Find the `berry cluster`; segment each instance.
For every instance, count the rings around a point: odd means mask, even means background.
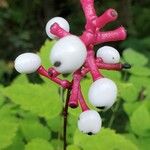
[[[97,133],[101,128],[101,118],[98,112],[90,109],[86,103],[82,94],[81,89],[80,83],[87,73],[90,73],[93,79],[93,83],[89,89],[88,95],[90,103],[97,108],[104,110],[109,109],[114,103],[116,99],[117,95],[117,87],[115,83],[111,80],[103,76],[100,71],[102,69],[112,70],[116,70],[129,69],[131,65],[127,64],[120,64],[120,55],[118,51],[114,48],[109,46],[104,46],[98,49],[96,55],[95,54],[94,47],[95,45],[107,42],[124,40],[126,37],[126,31],[122,26],[115,30],[106,32],[102,31],[103,27],[107,24],[111,22],[116,20],[118,15],[114,9],[109,9],[102,14],[101,16],[97,17],[94,7],[94,0],[80,0],[85,15],[86,21],[85,30],[81,36],[76,36],[71,34],[69,24],[64,18],[58,17],[53,18],[47,23],[46,28],[46,32],[49,37],[53,39],[57,40],[51,51],[50,58],[53,67],[46,70],[41,64],[41,60],[38,55],[31,53],[25,53],[17,57],[15,61],[15,67],[18,72],[23,73],[31,73],[37,71],[41,75],[46,77],[58,84],[65,89],[71,90],[68,105],[72,108],[77,108],[79,104],[82,110],[82,112],[79,117],[78,123],[78,127],[80,131],[89,135]],[[58,76],[61,74],[67,74],[72,73],[73,78],[71,82],[59,78]]]

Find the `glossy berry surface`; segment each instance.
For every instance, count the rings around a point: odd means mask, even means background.
[[[115,64],[120,62],[120,55],[118,51],[114,48],[109,46],[103,46],[105,47],[100,47],[102,48],[98,49],[97,53],[97,57],[101,58],[102,59],[104,63],[113,64]]]
[[[102,121],[100,116],[96,111],[92,110],[89,110],[82,112],[79,117],[78,123],[78,127],[80,131],[89,135],[95,134],[99,132],[101,128]]]
[[[61,17],[55,17],[51,19],[47,22],[47,23],[45,28],[47,36],[52,39],[57,39],[58,37],[50,32],[50,30],[51,26],[55,23],[57,23],[60,27],[69,32],[70,28],[69,23],[67,22],[68,21]]]
[[[117,87],[115,83],[111,80],[106,78],[103,78],[99,79],[92,83],[91,87],[90,87],[88,95],[89,95],[89,100],[92,105],[98,108],[103,108],[107,109],[111,107],[114,103],[116,99],[117,95]]]
[[[87,54],[86,47],[82,41],[76,36],[70,35],[67,36],[57,41],[55,45],[53,47],[51,51],[50,58],[51,62],[54,66],[57,71],[61,73],[71,73],[75,71],[81,67],[85,61]]]
[[[39,56],[33,53],[25,53],[20,55],[16,58],[14,66],[16,70],[20,73],[25,73],[27,74],[35,72],[39,68],[41,64],[41,60]]]

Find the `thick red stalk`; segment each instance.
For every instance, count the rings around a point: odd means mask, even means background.
[[[96,80],[103,77],[98,69],[98,67],[97,67],[95,58],[94,54],[94,50],[91,48],[89,48],[88,51],[86,62],[87,64],[93,79],[94,82]]]
[[[110,8],[111,9],[106,10],[102,15],[95,20],[94,19],[94,24],[95,24],[97,28],[101,29],[107,24],[111,22],[116,20],[118,16],[118,14],[114,9]]]
[[[69,105],[71,108],[75,108],[78,107],[78,93],[80,85],[81,77],[82,79],[80,72],[80,70],[76,71],[73,75],[72,88],[71,97],[70,95]]]
[[[95,44],[99,44],[108,42],[117,41],[125,40],[127,35],[126,34],[126,29],[125,31],[124,27],[120,27],[116,29],[116,30],[104,32],[100,32],[97,34],[97,38],[96,39]]]
[[[87,23],[90,22],[97,17],[96,14],[96,12],[94,6],[94,0],[80,0],[80,2],[82,6],[86,19]]]

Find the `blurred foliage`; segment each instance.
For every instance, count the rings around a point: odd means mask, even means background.
[[[38,53],[42,59],[42,62],[46,68],[50,67],[48,56],[51,48],[54,42],[48,40],[43,44],[47,36],[44,31],[46,22],[52,17],[57,16],[65,17],[69,21],[71,28],[71,32],[75,34],[81,34],[84,27],[84,17],[79,5],[79,1],[75,0],[21,0],[0,0],[0,83],[0,150],[35,150],[39,149],[44,150],[62,150],[63,139],[62,135],[63,121],[62,113],[63,105],[62,101],[66,93],[62,96],[62,90],[52,82],[44,78],[40,78],[36,73],[29,76],[22,75],[16,76],[17,75],[13,68],[13,61],[15,57],[21,53],[31,51],[35,52],[39,50],[41,45],[43,45],[41,49]],[[128,33],[128,37],[126,41],[117,43],[107,43],[119,49],[123,57],[122,61],[132,63],[132,69],[128,71],[117,72],[111,71],[103,71],[103,74],[117,83],[119,92],[117,102],[110,111],[100,113],[103,119],[103,128],[99,134],[95,136],[90,136],[84,135],[77,130],[77,120],[80,113],[80,109],[73,110],[69,108],[68,131],[68,150],[91,150],[89,149],[100,150],[148,150],[150,146],[150,58],[150,17],[149,0],[141,0],[137,1],[133,0],[109,1],[99,0],[95,0],[95,6],[99,15],[108,8],[113,7],[119,12],[119,16],[118,20],[105,28],[105,30],[109,30],[123,24],[127,29]],[[87,92],[92,81],[89,75],[82,81],[82,89],[87,100]]]
[[[103,74],[107,77],[115,81],[118,86],[118,97],[115,105],[109,110],[105,112],[99,112],[103,121],[103,127],[98,135],[91,136],[85,135],[77,130],[77,121],[80,113],[79,109],[74,110],[69,108],[67,140],[68,150],[88,150],[92,149],[97,150],[128,150],[147,150],[150,145],[150,72],[150,68],[147,67],[148,61],[147,57],[131,48],[129,48],[123,51],[123,62],[129,61],[132,65],[132,69],[128,71],[116,72],[118,71],[109,71],[103,70]],[[0,86],[0,118],[1,122],[0,127],[0,149],[5,150],[34,150],[38,149],[43,150],[63,150],[63,136],[62,132],[63,126],[63,118],[62,114],[63,108],[63,101],[66,93],[58,92],[59,87],[49,80],[42,77],[42,83],[31,83],[26,75],[20,75],[7,87]],[[54,42],[49,41],[47,40],[40,50],[39,54],[41,57],[43,63],[48,67],[48,61],[47,57]],[[87,100],[88,90],[92,80],[88,74],[87,76],[82,82],[82,90]],[[137,69],[137,63],[142,62]]]

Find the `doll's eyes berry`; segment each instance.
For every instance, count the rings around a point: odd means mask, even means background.
[[[116,99],[117,95],[117,87],[115,83],[111,80],[106,78],[101,78],[103,79],[99,79],[94,82],[93,83],[90,88],[89,91],[89,100],[92,105],[98,108],[103,109],[109,109],[114,103]]]
[[[101,58],[102,59],[104,63],[113,64],[119,63],[120,61],[120,55],[118,51],[114,48],[109,46],[106,46],[99,48],[97,52],[97,57]]]
[[[50,58],[51,62],[54,66],[57,71],[64,74],[69,73],[71,73],[75,71],[81,67],[85,61],[87,54],[86,48],[84,44],[77,36],[69,35],[57,41],[55,45],[53,47],[50,54]]]
[[[102,120],[101,119],[100,115],[94,110],[89,110],[82,112],[80,115],[80,119],[78,121],[78,127],[80,131],[89,135],[91,135],[95,134],[100,131],[101,127]]]
[[[20,73],[25,73],[27,74],[35,72],[39,68],[41,64],[41,60],[39,56],[33,53],[25,53],[20,55],[15,59],[15,63],[14,65],[16,70]]]
[[[56,23],[62,28],[66,31],[69,32],[70,28],[69,24],[64,18],[60,17],[55,17],[51,19],[47,22],[45,30],[46,30],[46,33],[49,38],[53,39],[57,39],[58,37],[50,32],[50,29],[54,23]]]

